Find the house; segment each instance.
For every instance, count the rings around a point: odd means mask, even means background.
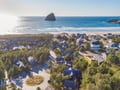
[[[59,42],[62,42],[64,39],[60,36],[58,36],[56,37]]]
[[[113,34],[113,36],[120,36],[120,34]]]
[[[83,35],[82,33],[80,37],[82,38],[85,38],[87,35],[83,33]]]
[[[62,50],[66,50],[68,47],[67,43],[63,43],[63,44],[58,46],[59,49]]]
[[[80,48],[84,48],[83,49],[87,47],[87,45],[83,43],[84,44],[79,45],[82,47]]]
[[[116,53],[116,51],[115,51],[111,53],[109,52],[104,53],[106,54],[107,57],[110,53],[111,54],[115,55]]]
[[[107,58],[107,54],[105,53],[101,53],[103,59],[106,60]]]
[[[61,46],[66,49],[68,48],[68,46],[66,42],[65,41],[64,44]]]
[[[52,42],[52,44],[55,48],[56,47],[58,46],[58,42]]]
[[[65,55],[70,54],[71,58],[73,55],[74,51],[70,51],[68,52],[64,52],[60,54],[63,56],[67,56]]]
[[[114,35],[111,33],[107,33],[107,37],[110,37]]]
[[[27,50],[31,50],[31,49],[30,45],[27,45]]]
[[[100,48],[100,42],[98,41],[93,42],[91,44],[91,48],[94,50],[98,51]]]
[[[5,82],[4,81],[0,79],[0,87],[1,87],[5,85]]]
[[[66,66],[69,68],[73,67],[72,66],[72,62],[70,61],[65,61]]]
[[[82,58],[82,55],[78,53],[77,57]]]
[[[91,35],[92,40],[93,39],[97,39],[102,38],[102,36],[98,35]]]
[[[107,39],[108,43],[112,44],[110,43],[112,43],[112,39],[108,39],[108,41]]]
[[[6,47],[5,47],[2,47],[0,48],[6,51],[10,49]]]
[[[113,44],[112,43],[111,48],[115,49],[119,49],[119,45],[117,44]]]
[[[104,59],[101,55],[97,54],[93,54],[94,59],[98,61],[98,65],[99,65],[106,60],[104,56]]]
[[[20,45],[13,47],[14,52],[16,50],[22,50],[26,48],[26,47],[22,45]]]
[[[64,85],[64,90],[79,90],[79,82],[75,81],[67,80],[65,80]]]
[[[84,39],[78,38],[76,41],[76,45],[78,45],[84,42]]]
[[[15,51],[20,49],[17,47],[13,47],[14,52]]]
[[[109,45],[105,45],[103,46],[107,49],[105,50],[108,50],[112,47]]]
[[[74,38],[76,37],[76,34],[71,34],[70,36]]]
[[[65,76],[68,75],[70,76],[70,80],[80,80],[81,79],[81,75],[80,71],[75,69],[70,68],[67,70],[63,70],[63,73]]]
[[[118,45],[118,48],[120,48],[120,42]]]
[[[79,33],[78,32],[76,36],[80,38],[81,34]]]
[[[19,59],[15,61],[15,64],[20,68],[25,67],[22,61],[22,60]]]
[[[63,64],[65,63],[64,58],[56,58],[56,62],[58,65]]]
[[[35,57],[31,56],[29,56],[28,59],[29,64],[33,65],[34,64],[38,61],[37,60]]]

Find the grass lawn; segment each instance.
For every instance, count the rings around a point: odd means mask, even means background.
[[[31,77],[26,80],[26,84],[30,86],[33,86],[41,84],[44,80],[45,79],[41,76],[36,75],[36,76]]]

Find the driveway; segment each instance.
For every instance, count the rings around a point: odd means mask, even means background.
[[[44,69],[43,71],[39,71],[39,73],[32,72],[33,75],[39,75],[43,77],[44,79],[43,83],[39,84],[41,85],[34,86],[30,86],[26,85],[26,83],[25,82],[28,77],[24,79],[23,80],[23,86],[22,90],[36,90],[37,87],[40,87],[42,89],[40,90],[44,90],[49,86],[50,86],[48,83],[49,77],[50,79],[50,74],[46,73],[46,71]]]

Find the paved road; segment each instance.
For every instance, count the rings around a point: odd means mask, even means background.
[[[39,75],[45,78],[44,79],[44,80],[42,84],[35,86],[29,86],[25,84],[26,79],[27,78],[23,79],[23,86],[22,90],[36,90],[37,87],[40,87],[42,89],[40,90],[44,90],[49,86],[50,86],[48,83],[49,77],[50,79],[50,74],[46,73],[44,69],[43,71],[39,71],[39,73],[34,73],[34,72],[31,74],[35,75]]]

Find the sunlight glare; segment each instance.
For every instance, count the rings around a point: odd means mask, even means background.
[[[3,13],[5,14],[1,13],[0,14],[0,34],[7,34],[11,33],[11,32],[17,24],[18,18],[17,16],[10,14]]]

